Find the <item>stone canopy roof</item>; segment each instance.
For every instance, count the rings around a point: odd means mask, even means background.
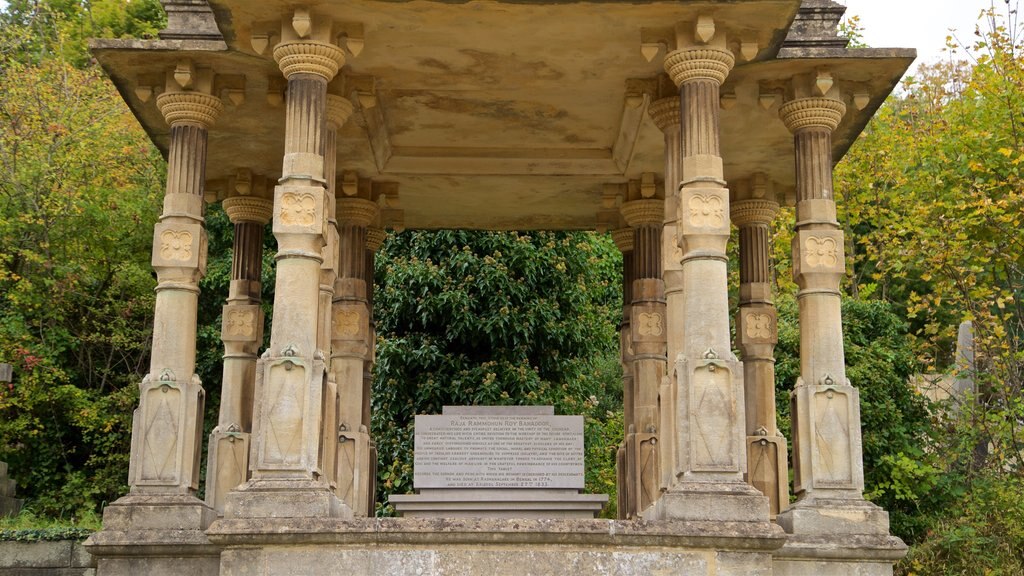
[[[737,55],[737,64],[722,88],[721,143],[726,179],[731,183],[761,178],[783,202],[791,203],[795,184],[792,137],[777,115],[787,96],[789,79],[816,73],[832,79],[840,88],[848,110],[833,138],[833,159],[838,162],[913,61],[915,50],[851,48],[835,32],[844,7],[828,0],[628,1],[536,1],[346,0],[311,4],[312,11],[345,24],[350,58],[328,91],[351,99],[357,111],[338,135],[338,172],[396,187],[408,228],[543,229],[595,229],[605,187],[664,172],[663,136],[647,113],[652,102],[677,93],[662,71],[662,59],[675,40],[674,26],[710,13]],[[166,153],[169,131],[151,96],[162,88],[164,73],[184,57],[217,73],[216,89],[227,105],[210,133],[207,172],[211,194],[241,167],[274,179],[280,174],[283,151],[285,83],[268,49],[258,53],[268,23],[278,22],[293,3],[283,0],[163,0],[170,24],[157,40],[96,40],[91,48],[152,140]]]

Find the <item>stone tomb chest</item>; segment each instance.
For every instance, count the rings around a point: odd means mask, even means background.
[[[415,517],[566,518],[591,518],[596,516],[607,501],[607,495],[581,494],[584,484],[584,444],[582,416],[555,416],[551,406],[525,407],[444,407],[442,415],[418,415],[415,422],[414,494],[392,496],[389,501],[402,516]]]

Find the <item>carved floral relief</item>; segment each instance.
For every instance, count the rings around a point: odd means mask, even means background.
[[[747,316],[745,329],[747,337],[755,339],[766,339],[771,337],[773,328],[772,317],[768,314],[754,313]]]
[[[805,242],[805,251],[804,258],[807,265],[812,268],[833,268],[838,264],[839,260],[838,246],[836,240],[830,237],[823,237],[809,236]]]
[[[227,313],[226,323],[227,331],[229,336],[255,337],[255,320],[253,316],[249,311],[243,310],[232,310]]]
[[[160,234],[160,255],[164,260],[188,262],[192,257],[192,250],[193,236],[191,232],[183,230],[166,230]]]
[[[335,333],[344,336],[354,336],[358,334],[360,326],[361,316],[359,312],[355,310],[349,310],[341,309],[336,312],[334,318],[334,325]]]
[[[724,208],[724,203],[720,197],[713,195],[702,195],[698,194],[693,196],[689,199],[688,204],[690,215],[690,222],[693,226],[703,228],[720,228],[726,225],[726,218]]]
[[[281,195],[281,220],[285,225],[294,226],[311,226],[315,223],[316,215],[316,200],[312,194],[308,193],[299,193],[289,192]]]
[[[638,331],[641,336],[660,336],[663,332],[663,324],[661,314],[655,313],[644,313],[638,314],[639,327],[638,325]]]

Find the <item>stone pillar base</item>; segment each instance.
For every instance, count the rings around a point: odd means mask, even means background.
[[[675,520],[705,522],[745,522],[769,524],[769,507],[767,497],[745,482],[720,483],[688,482],[681,482],[666,492],[650,507],[640,514],[644,519],[651,521]]]
[[[777,522],[787,533],[798,535],[889,535],[889,516],[885,510],[867,500],[828,499],[818,497],[811,503],[796,502],[792,507],[778,515]]]
[[[905,556],[908,548],[899,538],[887,535],[846,535],[817,536],[811,535],[789,536],[785,545],[773,554],[773,576],[893,576],[893,564]]]
[[[225,507],[225,518],[349,518],[353,516],[352,510],[337,497],[326,483],[306,480],[279,480],[263,478],[258,480],[251,480],[228,494]]]
[[[152,576],[176,576],[184,574],[199,576],[218,576],[220,547],[212,545],[203,532],[216,517],[215,512],[203,502],[190,495],[132,494],[119,499],[105,508],[103,516],[103,529],[89,537],[84,544],[87,550],[97,560],[97,574],[101,576],[135,576],[141,574]]]

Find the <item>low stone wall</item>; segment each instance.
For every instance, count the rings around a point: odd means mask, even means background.
[[[0,541],[0,576],[94,576],[96,563],[79,541],[64,540],[62,541],[35,541],[31,542],[13,541]]]

